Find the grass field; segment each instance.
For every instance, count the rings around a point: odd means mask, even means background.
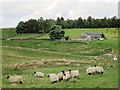
[[[113,31],[117,30],[116,28],[112,28],[108,29],[108,28],[103,29],[99,28],[101,29],[86,29],[87,31],[96,32],[102,32],[106,35],[107,39],[103,41],[92,41],[88,44],[87,44],[80,42],[64,42],[48,40],[13,40],[9,41],[5,40],[2,41],[2,61],[3,59],[2,66],[2,75],[3,73],[2,82],[2,87],[5,88],[117,88],[118,86],[118,65],[117,61],[113,61],[113,56],[109,55],[105,55],[105,54],[112,53],[113,55],[117,55],[118,53],[118,33]],[[62,70],[68,70],[70,69],[78,69],[80,72],[80,79],[71,79],[67,82],[62,81],[54,84],[52,84],[47,76],[48,73],[58,73]],[[6,29],[2,30],[2,38],[7,38],[5,39],[12,38],[28,38],[32,37],[43,38],[49,38],[47,34],[43,35],[36,34],[18,35],[15,33],[15,29]],[[90,76],[85,73],[86,68],[90,66],[94,66],[95,64],[101,66],[105,69],[105,73],[102,75],[92,75]],[[7,75],[22,75],[24,80],[22,85],[18,84],[10,84],[6,78]],[[65,33],[66,36],[75,37],[79,37],[81,33],[82,33],[84,29],[65,29],[66,35]],[[30,63],[34,61],[41,64],[39,64],[31,66],[23,66],[16,70],[14,70],[14,65],[17,64],[22,65],[26,63]],[[44,78],[38,78],[33,76],[32,73],[35,71],[40,71],[46,74]]]

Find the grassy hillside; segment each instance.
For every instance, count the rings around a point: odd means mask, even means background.
[[[103,32],[107,38],[118,38],[118,28],[84,28],[80,29],[64,29],[65,33],[65,36],[76,37],[80,37],[80,36],[83,32],[84,30],[88,32]],[[16,34],[16,29],[14,28],[6,28],[8,29],[3,29],[2,32],[2,38],[6,38],[4,39],[9,38],[28,38],[35,37],[39,39],[40,38],[49,38],[49,35],[47,34],[42,34],[44,35],[38,34]]]
[[[36,88],[34,87],[41,88],[99,88],[117,88],[118,86],[118,65],[117,61],[113,61],[113,56],[109,55],[104,55],[107,54],[111,53],[115,56],[118,52],[118,43],[117,34],[119,33],[113,33],[113,31],[118,30],[115,28],[113,29],[87,29],[87,31],[104,32],[108,39],[103,41],[92,41],[88,44],[86,44],[79,42],[65,42],[46,40],[17,40],[9,41],[3,40],[2,43],[2,55],[3,63],[2,71],[3,75],[2,82],[2,87],[6,88]],[[80,79],[71,79],[67,82],[62,81],[54,84],[52,84],[47,76],[48,73],[58,73],[62,70],[68,70],[70,69],[78,69],[80,72]],[[85,73],[86,68],[90,66],[94,66],[95,64],[101,66],[105,69],[105,73],[102,75],[94,75],[90,76]],[[4,33],[2,37],[9,38],[23,38],[23,37],[27,38],[36,36],[39,34],[18,35],[12,32],[14,31],[15,33],[15,30],[11,30],[7,29],[9,30],[3,30],[2,34],[3,33]],[[6,78],[6,75],[22,75],[24,79],[24,84],[20,85],[19,84],[11,85]],[[66,35],[67,36],[75,37],[79,37],[83,30],[84,29],[65,29]],[[35,71],[40,71],[46,74],[44,78],[38,78],[33,76],[32,73]],[[14,70],[15,63],[16,64],[22,65],[16,70]],[[27,62],[29,64],[33,62],[36,62],[37,64],[30,66],[29,65],[25,66]],[[36,37],[39,38],[48,38],[47,34],[42,36]]]

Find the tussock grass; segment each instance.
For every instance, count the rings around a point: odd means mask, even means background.
[[[3,40],[2,43],[2,60],[3,58],[2,65],[2,75],[3,73],[2,82],[2,87],[5,88],[117,88],[118,86],[118,65],[117,61],[113,61],[113,55],[117,55],[118,53],[118,43],[117,34],[113,32],[111,35],[111,31],[117,30],[113,28],[111,29],[104,28],[106,29],[86,29],[89,31],[103,32],[108,38],[107,40],[101,41],[92,41],[88,44],[86,44],[79,42],[62,42],[49,40],[25,40],[21,41],[17,40],[9,41]],[[80,79],[71,79],[67,82],[62,81],[54,84],[52,84],[47,76],[48,73],[58,73],[63,70],[68,70],[71,69],[73,70],[76,69],[80,71]],[[97,66],[101,66],[105,69],[105,73],[102,75],[92,75],[90,76],[85,73],[86,69],[91,66],[93,66],[96,64]],[[18,84],[10,84],[6,78],[7,75],[19,75],[23,76],[24,80],[23,84],[22,85]],[[80,36],[80,32],[81,34],[83,29],[65,29],[66,34],[67,36],[76,37]],[[6,38],[10,38],[17,37],[22,38],[22,35],[16,35],[16,34],[11,31],[13,30],[6,29],[8,30],[3,30],[3,37]],[[40,71],[44,73],[46,77],[42,78],[37,78],[31,74],[35,71]],[[31,34],[27,35],[23,35],[25,38],[35,36]],[[47,35],[40,37],[43,38],[48,38]],[[16,63],[18,68],[20,69],[14,69]],[[111,55],[106,55],[104,54],[108,54],[111,53]]]

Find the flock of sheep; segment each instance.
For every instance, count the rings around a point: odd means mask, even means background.
[[[58,82],[62,80],[67,81],[71,78],[77,78],[78,77],[79,79],[80,73],[78,70],[69,70],[67,71],[61,71],[61,72],[57,74],[53,73],[47,74],[47,76],[51,79],[49,80],[53,83]],[[86,73],[89,75],[96,74],[103,74],[104,73],[104,69],[100,66],[96,66],[96,64],[94,67],[90,67],[86,69]],[[22,76],[7,76],[7,80],[8,79],[10,83],[18,83],[22,84],[23,80]],[[34,76],[43,78],[44,77],[44,73],[40,72],[34,72],[33,74]]]

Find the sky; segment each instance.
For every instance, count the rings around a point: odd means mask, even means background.
[[[95,18],[102,18],[106,17],[109,18],[114,16],[118,16],[118,1],[120,0],[0,0],[0,28],[16,27],[19,22],[22,21],[26,21],[30,19],[40,19],[38,18],[43,17],[45,19],[50,19],[48,18],[57,19],[57,17],[61,17],[62,16],[66,19],[78,19],[79,17],[86,18],[89,16],[91,16]]]

